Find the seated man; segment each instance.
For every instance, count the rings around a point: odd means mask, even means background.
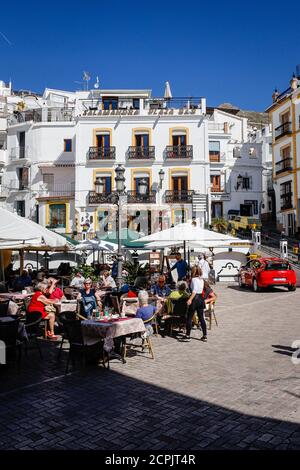
[[[77,271],[70,284],[70,287],[79,288],[83,288],[84,278],[81,272],[79,271]]]
[[[100,288],[105,288],[105,289],[109,288],[113,289],[116,288],[116,283],[114,279],[110,274],[110,271],[106,270],[105,270],[100,278]],[[102,284],[101,282],[102,280]]]
[[[32,281],[30,276],[28,274],[27,270],[23,270],[21,276],[18,276],[13,283],[13,289],[17,291],[21,291],[27,287],[31,286],[32,285]]]
[[[156,296],[161,299],[163,299],[171,294],[171,290],[169,286],[167,285],[166,284],[166,280],[164,275],[160,275],[157,282],[154,286],[151,287],[151,294]]]

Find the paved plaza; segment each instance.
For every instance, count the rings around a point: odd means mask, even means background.
[[[200,332],[193,329],[191,343],[181,342],[173,338],[153,337],[155,361],[146,353],[129,354],[127,365],[112,360],[110,372],[94,365],[82,370],[79,365],[68,376],[64,375],[66,352],[60,363],[56,361],[57,344],[43,342],[44,361],[40,360],[35,351],[30,351],[27,359],[23,359],[20,372],[14,368],[0,372],[1,387],[0,416],[0,449],[140,449],[159,450],[232,449],[300,449],[300,366],[292,363],[292,343],[300,337],[300,288],[295,292],[276,290],[260,293],[240,289],[234,284],[216,286],[218,327],[213,326],[207,344],[200,341]]]

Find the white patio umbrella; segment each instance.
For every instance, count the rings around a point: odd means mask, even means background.
[[[223,234],[195,226],[189,223],[182,223],[168,229],[158,232],[152,234],[144,237],[139,238],[139,242],[171,242],[171,244],[176,244],[175,241],[184,242],[197,242],[201,243],[224,242],[236,242],[241,239],[225,234]]]
[[[0,218],[1,222],[0,229],[0,249],[30,249],[34,250],[38,248],[47,250],[52,249],[63,249],[69,247],[66,238],[32,221],[0,207]]]
[[[101,240],[87,240],[83,242],[77,245],[76,244],[75,250],[101,250],[110,252],[114,252],[118,250],[118,245],[114,243]]]
[[[164,98],[167,99],[171,99],[172,97],[172,95],[169,81],[166,81],[165,84]]]

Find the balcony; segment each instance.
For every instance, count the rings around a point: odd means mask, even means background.
[[[147,147],[141,146],[130,146],[128,149],[128,158],[129,160],[133,160],[137,159],[144,160],[154,159],[155,157],[155,147],[153,146],[145,146]]]
[[[100,160],[114,160],[116,152],[115,153],[115,149],[114,145],[109,147],[90,147],[88,153],[87,157],[89,161]]]
[[[142,203],[155,204],[156,202],[156,193],[155,191],[151,191],[145,195],[140,195],[137,191],[133,191],[129,190],[131,191],[127,191],[127,201],[129,204]]]
[[[280,194],[280,198],[282,199],[280,207],[281,210],[286,210],[291,209],[293,208],[292,197],[292,193],[291,191]]]
[[[38,191],[38,197],[49,197],[53,198],[58,197],[74,197],[75,195],[75,182],[71,182],[73,183],[47,184],[45,183],[40,185],[40,187]]]
[[[168,203],[192,203],[192,200],[194,192],[193,190],[180,190],[182,191],[174,190],[168,190],[166,191],[165,192],[165,202]]]
[[[285,135],[288,135],[292,133],[292,129],[291,122],[286,122],[275,128],[275,140]]]
[[[9,157],[10,161],[21,160],[23,160],[24,161],[29,159],[29,151],[28,146],[24,146],[20,147],[13,147],[10,149],[10,153]]]
[[[89,191],[88,196],[88,204],[108,204],[112,203],[112,198],[113,192],[100,194],[94,191]]]
[[[12,125],[28,122],[64,122],[72,122],[74,119],[74,109],[61,107],[62,108],[50,108],[47,107],[43,108],[28,110],[21,112],[15,111],[13,115],[9,117],[9,124]]]
[[[290,158],[286,158],[282,160],[277,162],[276,163],[276,167],[275,171],[276,175],[277,175],[284,172],[291,171],[292,169],[292,159]]]
[[[191,145],[186,145],[184,146],[167,146],[166,149],[166,158],[169,159],[192,159],[193,157],[193,146]]]

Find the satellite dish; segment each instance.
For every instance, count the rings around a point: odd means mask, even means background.
[[[94,84],[94,88],[97,89],[99,88],[99,79],[97,75],[96,79],[96,83]]]

